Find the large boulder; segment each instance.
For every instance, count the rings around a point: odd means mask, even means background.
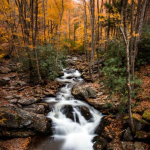
[[[135,129],[139,131],[140,130],[141,130],[145,127],[146,123],[146,121],[142,119],[142,116],[136,113],[132,113],[134,114],[132,115],[135,127]],[[123,118],[123,122],[124,126],[128,126],[129,124],[129,116],[126,116]]]
[[[88,98],[96,98],[97,94],[96,96],[96,90],[91,87],[87,86],[84,84],[80,85],[82,84],[78,84],[74,86],[72,90],[72,94],[76,97],[74,98],[85,100]]]
[[[123,138],[123,140],[128,141],[133,141],[133,138],[132,133],[130,128],[128,127],[125,132]]]
[[[0,127],[3,127],[8,129],[17,129],[17,131],[25,129],[23,130],[27,131],[25,130],[31,130],[36,133],[45,133],[49,131],[50,131],[49,126],[50,126],[50,122],[45,116],[41,114],[37,114],[23,110],[11,104],[12,105],[1,106],[0,108],[1,112],[1,116]]]

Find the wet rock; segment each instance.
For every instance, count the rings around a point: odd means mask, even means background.
[[[3,77],[0,81],[0,85],[3,86],[7,85],[8,83],[9,85],[10,78],[8,77]]]
[[[88,92],[85,87],[84,87],[80,85],[75,85],[72,90],[72,93],[76,99],[80,99],[85,100],[87,97],[88,99]]]
[[[61,110],[66,115],[67,118],[69,118],[74,121],[74,114],[73,114],[73,109],[72,106],[69,105],[64,106]],[[78,120],[78,119],[77,119]],[[77,122],[78,122],[78,121]]]
[[[107,141],[103,138],[102,137],[98,137],[93,146],[94,150],[101,150],[105,149],[107,145]]]
[[[79,108],[81,109],[81,113],[84,117],[87,121],[88,120],[92,119],[92,117],[90,113],[88,108],[84,107]]]
[[[148,110],[145,110],[142,117],[146,120],[150,121],[150,109],[146,109]]]
[[[128,127],[125,132],[123,138],[123,140],[128,141],[133,141],[133,135],[132,137],[131,129]]]
[[[32,98],[30,99],[22,99],[18,100],[18,103],[22,105],[30,105],[34,103],[36,103],[36,99]]]
[[[4,66],[0,67],[0,73],[4,74],[8,74],[10,72],[12,72],[10,71],[12,70],[7,67],[2,67]]]

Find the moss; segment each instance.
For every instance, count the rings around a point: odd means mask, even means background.
[[[148,134],[146,132],[142,131],[136,131],[136,137],[140,139],[143,139],[147,138]]]
[[[126,116],[122,119],[126,120],[129,119],[129,116]]]
[[[133,116],[133,119],[137,120],[142,123],[145,124],[147,122],[141,118],[143,117],[138,114],[133,113],[132,118]],[[126,120],[129,119],[129,116],[126,116],[122,119]]]
[[[145,119],[150,121],[150,109],[146,109],[148,110],[145,110],[142,117]]]

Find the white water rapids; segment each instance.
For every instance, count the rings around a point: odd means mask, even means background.
[[[102,117],[102,114],[86,103],[80,100],[75,99],[71,93],[73,86],[78,83],[83,82],[83,80],[80,76],[82,75],[77,70],[73,69],[68,70],[64,69],[64,74],[62,77],[55,79],[59,82],[61,82],[65,83],[65,86],[61,88],[59,92],[57,93],[55,98],[47,98],[45,101],[50,104],[51,108],[51,110],[47,115],[47,117],[52,119],[53,125],[53,137],[58,140],[63,140],[64,142],[63,146],[62,146],[61,150],[93,150],[93,144],[92,140],[95,136],[94,132],[100,121]],[[88,121],[82,114],[82,111],[81,107],[87,109],[91,117]],[[68,113],[67,114],[65,109],[68,109],[72,111],[69,114],[72,114],[72,118],[68,118]]]

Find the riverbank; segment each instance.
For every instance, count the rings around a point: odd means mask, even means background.
[[[120,114],[119,111],[119,96],[117,95],[112,99],[109,93],[109,89],[106,88],[103,82],[104,78],[102,71],[99,78],[97,70],[97,64],[101,68],[103,63],[95,64],[94,71],[93,80],[91,80],[88,74],[88,64],[85,64],[84,57],[80,56],[74,56],[72,60],[71,57],[67,57],[70,59],[68,68],[77,68],[81,73],[85,81],[82,85],[77,85],[73,88],[72,93],[75,97],[79,98],[84,101],[86,101],[107,116],[102,119],[102,122],[96,131],[99,136],[95,139],[94,150],[106,149],[110,150],[121,149],[137,149],[139,148],[147,150],[149,149],[148,140],[149,142],[149,129],[150,125],[148,119],[143,117],[144,112],[150,109],[149,98],[149,84],[150,65],[143,66],[139,72],[137,73],[143,81],[144,84],[142,84],[138,94],[132,101],[134,105],[133,112],[134,110],[134,122],[135,122],[137,131],[136,134],[132,134],[129,127],[128,121],[128,117],[126,113]],[[55,96],[55,94],[62,85],[55,81],[50,82],[45,85],[34,85],[29,83],[27,78],[26,73],[17,73],[18,66],[8,61],[1,65],[0,78],[1,87],[0,92],[1,101],[0,105],[1,115],[1,123],[0,121],[1,130],[0,134],[2,139],[5,137],[14,139],[8,140],[1,140],[0,147],[10,150],[16,150],[16,148],[13,144],[15,140],[20,141],[24,141],[18,146],[20,146],[19,150],[27,150],[31,140],[30,136],[40,135],[46,134],[50,134],[50,129],[47,133],[47,129],[49,129],[51,124],[51,120],[47,120],[45,115],[49,110],[48,104],[42,102],[42,98],[45,96]],[[34,120],[38,118],[41,119],[38,125]],[[33,121],[31,118],[24,118],[24,115],[33,117]],[[21,117],[19,113],[21,111],[23,113]],[[45,124],[40,124],[44,120]],[[11,120],[7,118],[15,118]],[[37,125],[41,127],[37,129]],[[28,120],[31,122],[28,125]],[[18,137],[25,137],[23,138],[16,138]],[[34,128],[33,132],[30,131]]]

